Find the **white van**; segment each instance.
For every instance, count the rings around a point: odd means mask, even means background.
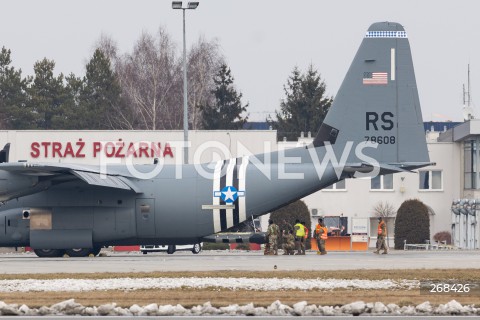
[[[168,254],[172,254],[176,251],[192,251],[192,253],[197,254],[202,250],[202,247],[203,243],[195,243],[197,244],[181,245],[142,245],[140,246],[140,250],[143,254],[147,254],[149,252],[167,252]]]

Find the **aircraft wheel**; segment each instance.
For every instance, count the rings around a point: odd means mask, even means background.
[[[56,249],[35,249],[33,250],[38,257],[62,257],[65,251],[64,250]]]
[[[147,253],[147,251],[142,251],[142,252],[145,256]]]
[[[197,244],[194,244],[192,251],[193,254],[198,254],[201,250],[201,245],[199,243],[195,243]]]
[[[69,249],[65,250],[66,254],[71,257],[85,257],[89,256],[89,254],[93,253],[91,248],[76,248],[72,249]]]
[[[169,254],[173,254],[174,253],[176,248],[175,249],[175,245],[168,245],[167,253]]]
[[[100,252],[102,248],[100,247],[94,247],[91,251],[91,253],[95,256],[97,256]]]

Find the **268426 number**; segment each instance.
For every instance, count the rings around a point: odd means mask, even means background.
[[[476,295],[480,294],[480,283],[476,281],[458,281],[454,280],[450,281],[449,280],[445,281],[425,280],[427,281],[420,281],[420,294],[424,295],[435,294],[446,294],[453,295],[457,294],[462,295]]]
[[[434,283],[430,284],[431,287],[430,292],[433,293],[447,293],[451,292],[460,293],[469,293],[470,291],[470,284],[463,284],[457,283],[459,284],[453,283],[455,284],[445,283]]]

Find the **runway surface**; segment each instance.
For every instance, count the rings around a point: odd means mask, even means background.
[[[108,272],[201,271],[227,271],[232,270],[255,271],[271,271],[275,270],[284,271],[307,270],[340,270],[363,269],[416,269],[420,268],[433,269],[477,268],[480,264],[480,251],[392,251],[387,255],[376,255],[371,252],[330,252],[323,257],[309,251],[305,256],[264,256],[262,252],[222,251],[203,251],[197,255],[187,252],[177,252],[172,255],[164,253],[150,253],[146,255],[136,252],[124,253],[106,252],[104,256],[92,258],[38,258],[34,253],[12,253],[0,255],[0,274],[53,273],[85,273]]]

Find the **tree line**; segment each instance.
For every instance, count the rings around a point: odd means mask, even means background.
[[[0,129],[20,130],[24,129],[121,130],[174,130],[183,128],[183,60],[172,38],[164,28],[160,28],[156,34],[145,32],[140,35],[131,52],[120,53],[116,43],[111,37],[101,36],[97,42],[93,53],[85,66],[85,75],[79,76],[72,73],[55,75],[55,61],[45,58],[34,63],[34,75],[23,76],[22,71],[12,66],[12,52],[3,46],[0,53]],[[220,50],[219,42],[201,37],[189,49],[187,59],[189,123],[189,129],[242,129],[248,120],[248,103],[242,103],[242,95],[235,86],[233,74]],[[290,140],[296,139],[301,131],[317,131],[332,101],[325,93],[326,85],[316,70],[311,66],[304,74],[296,66],[284,86],[285,97],[280,104],[280,111],[276,113],[276,119],[267,119],[278,131],[279,138],[286,137]]]

